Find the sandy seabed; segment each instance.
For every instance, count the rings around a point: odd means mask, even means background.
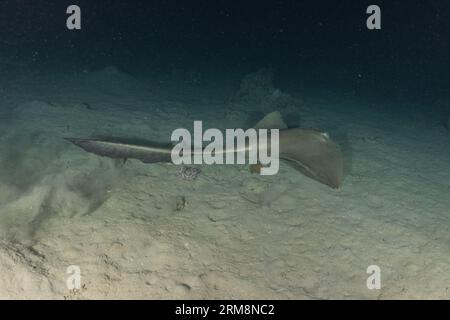
[[[203,120],[205,127],[228,128],[246,127],[255,114],[264,114],[269,106],[235,98],[239,83],[215,87],[214,81],[139,80],[112,67],[103,70],[69,75],[47,74],[6,74],[1,77],[0,123],[0,298],[13,299],[179,299],[392,299],[447,299],[450,295],[450,137],[433,113],[414,112],[397,117],[384,108],[351,96],[336,98],[313,98],[278,109],[296,125],[325,129],[342,145],[346,159],[346,173],[343,186],[336,191],[302,175],[284,163],[276,176],[253,175],[247,166],[200,166],[201,173],[195,181],[182,180],[177,174],[179,167],[169,164],[146,165],[132,159],[124,163],[89,154],[65,141],[63,137],[88,137],[99,135],[138,137],[165,142],[175,128],[191,128],[194,120]],[[79,265],[82,277],[80,290],[69,290],[66,284],[69,265]],[[370,264],[381,268],[381,290],[369,290],[366,284]],[[302,97],[302,92],[289,92],[295,97]]]

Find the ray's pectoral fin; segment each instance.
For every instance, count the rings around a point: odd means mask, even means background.
[[[343,178],[343,156],[339,146],[335,142],[330,139],[328,135],[318,131],[301,129],[291,129],[280,135],[280,157],[290,162],[294,167],[307,176],[333,188],[340,188]]]
[[[305,175],[309,177],[333,188],[337,188],[341,186],[343,177],[343,155],[338,145],[325,133],[316,130],[295,128],[288,129],[288,128],[279,111],[276,111],[268,114],[253,127],[256,129],[280,129],[280,134],[279,149],[281,159],[287,160],[292,166]],[[250,172],[254,173],[259,172],[261,167],[259,163],[250,167]]]
[[[268,130],[273,129],[277,129],[281,130],[286,129],[288,128],[279,111],[275,111],[266,115],[257,123],[252,127],[255,129],[266,129]],[[258,160],[258,163],[254,164],[250,164],[250,168],[249,169],[251,173],[256,173],[260,174],[261,172],[262,165]]]

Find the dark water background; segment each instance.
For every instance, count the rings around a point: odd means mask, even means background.
[[[194,71],[209,75],[212,79],[231,75],[239,77],[262,67],[273,68],[278,87],[298,87],[317,92],[353,92],[359,96],[388,101],[415,102],[426,108],[434,106],[436,100],[450,96],[450,2],[444,0],[428,1],[400,0],[378,1],[319,1],[280,0],[266,1],[200,0],[194,1],[96,0],[58,1],[2,0],[0,4],[0,55],[24,62],[28,67],[71,72],[78,69],[98,69],[111,65],[133,74],[167,74],[176,70]],[[66,29],[66,7],[71,4],[80,5],[82,12],[82,31],[70,31]],[[366,27],[366,7],[371,4],[380,5],[382,15],[382,30],[369,31]]]

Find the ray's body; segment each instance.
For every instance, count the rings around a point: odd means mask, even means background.
[[[281,129],[279,133],[279,157],[289,162],[297,169],[307,176],[327,185],[333,188],[338,188],[342,184],[343,174],[343,158],[342,153],[338,145],[329,138],[327,134],[314,130],[297,128],[287,129],[284,123],[277,113],[272,113],[267,116],[254,127],[271,129],[277,127]],[[87,151],[98,155],[116,159],[137,159],[145,163],[171,162],[171,157],[172,145],[163,145],[151,142],[135,141],[117,138],[94,139],[65,138],[69,141]],[[257,144],[247,143],[244,151],[247,153],[251,150],[259,151]],[[223,153],[236,153],[240,150],[234,149],[224,149]],[[190,156],[196,154],[192,150]]]

